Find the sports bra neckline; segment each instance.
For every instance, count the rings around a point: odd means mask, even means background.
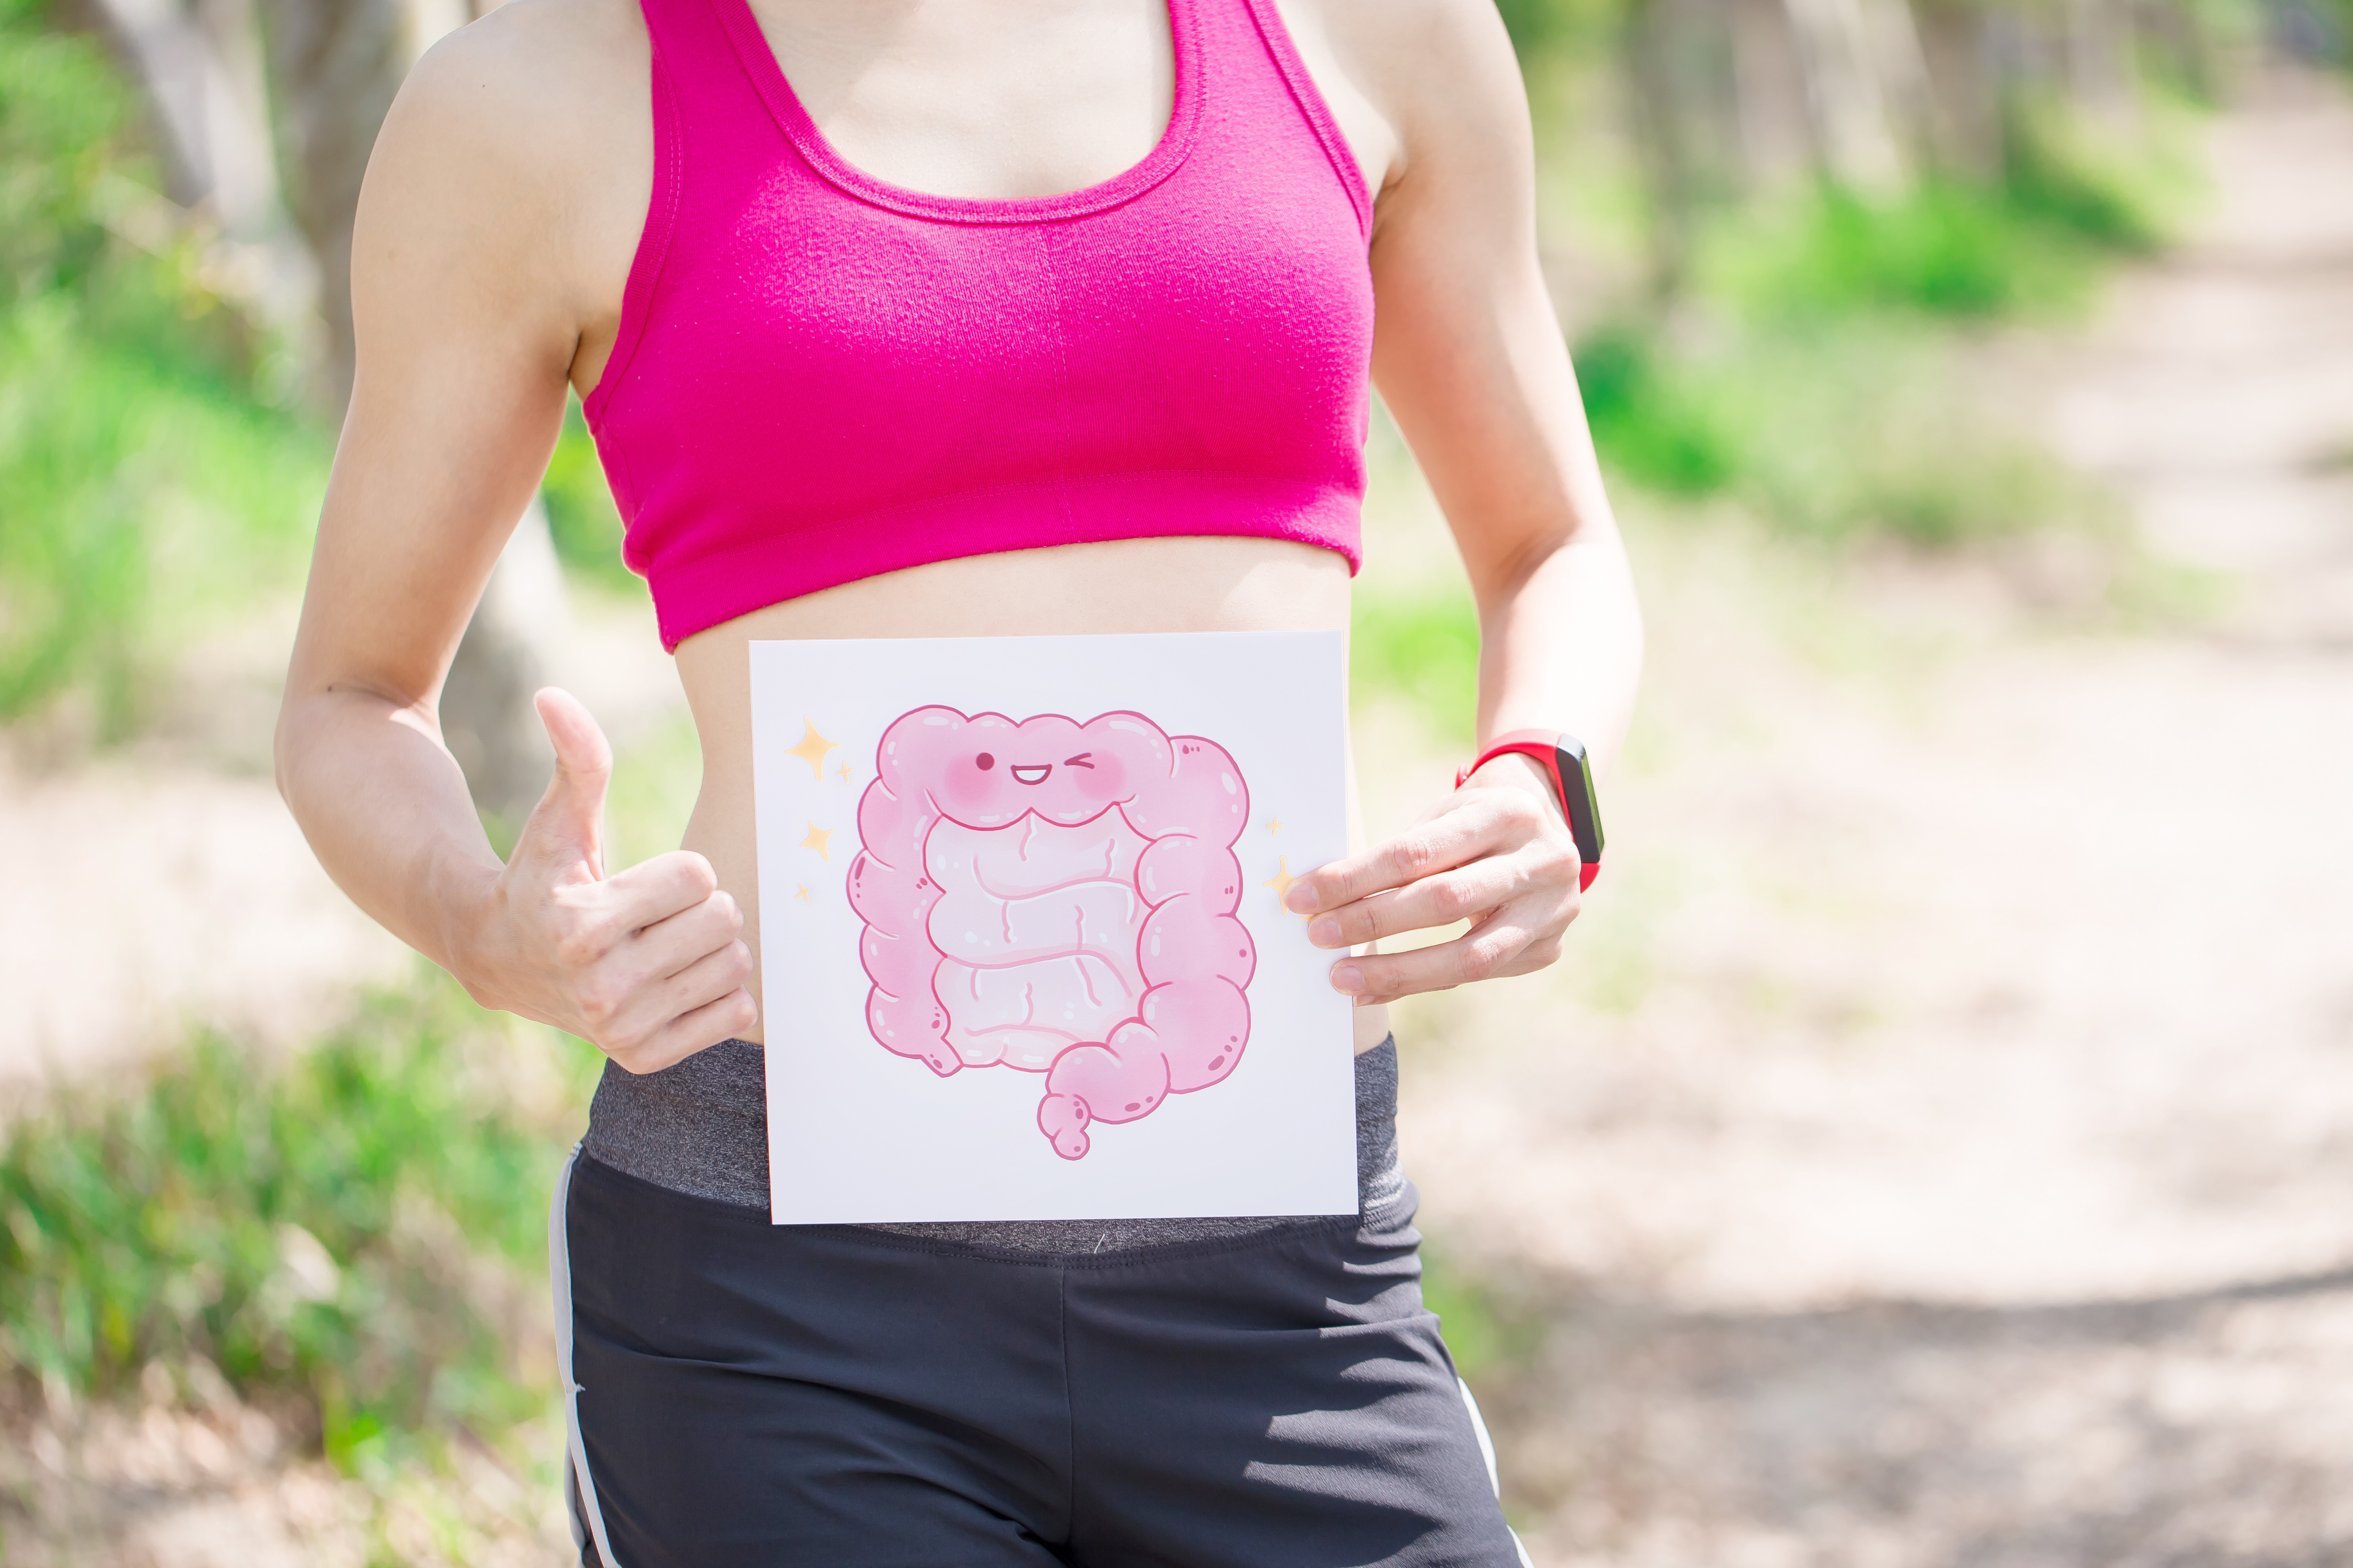
[[[1199,113],[1198,69],[1193,0],[1164,0],[1169,25],[1174,79],[1170,115],[1158,141],[1141,161],[1107,180],[1070,192],[1040,197],[978,198],[942,195],[901,186],[871,174],[846,160],[824,135],[793,88],[747,0],[709,0],[751,82],[780,130],[808,165],[832,185],[862,201],[909,216],[960,223],[1012,224],[1049,222],[1083,216],[1129,201],[1164,181],[1182,164],[1194,142]]]

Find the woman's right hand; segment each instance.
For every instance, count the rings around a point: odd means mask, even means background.
[[[584,704],[553,687],[534,699],[555,751],[554,776],[476,916],[462,982],[477,1002],[546,1023],[589,1040],[632,1074],[655,1071],[754,1026],[758,1010],[744,984],[753,972],[742,912],[702,855],[683,850],[666,853],[607,878],[602,858],[603,809],[613,761],[610,746]]]

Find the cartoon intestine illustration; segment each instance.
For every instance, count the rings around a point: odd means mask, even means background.
[[[1248,1040],[1255,945],[1236,915],[1242,882],[1233,847],[1248,820],[1249,796],[1240,771],[1226,750],[1198,736],[1169,736],[1142,714],[1117,710],[1081,723],[1057,714],[1012,719],[934,706],[905,712],[887,728],[856,817],[862,847],[848,872],[849,901],[864,923],[860,955],[872,985],[866,1013],[872,1037],[892,1052],[923,1060],[944,1078],[968,1067],[1001,1066],[1045,1075],[1037,1124],[1064,1160],[1085,1156],[1092,1122],[1124,1123],[1148,1115],[1171,1094],[1203,1090],[1231,1075]]]

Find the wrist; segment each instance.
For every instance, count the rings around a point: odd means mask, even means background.
[[[445,865],[435,878],[435,923],[439,951],[430,955],[465,988],[473,1000],[487,1007],[501,1007],[504,986],[497,979],[495,955],[501,945],[496,935],[506,903],[503,865],[483,866],[466,857],[454,865]]]
[[[1507,752],[1491,758],[1465,778],[1465,784],[1514,788],[1534,795],[1543,802],[1549,820],[1566,828],[1567,821],[1561,799],[1547,770],[1535,758],[1524,752]]]
[[[1580,888],[1589,887],[1599,871],[1603,839],[1588,758],[1582,743],[1572,734],[1526,730],[1507,731],[1493,737],[1474,761],[1471,771],[1457,773],[1458,788],[1472,772],[1481,772],[1509,758],[1524,758],[1546,784],[1577,849]]]

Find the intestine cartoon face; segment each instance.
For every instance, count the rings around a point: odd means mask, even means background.
[[[1168,736],[1145,716],[1122,710],[1081,722],[1055,714],[1024,719],[929,706],[902,714],[886,729],[857,818],[862,847],[848,872],[849,900],[864,923],[860,955],[871,982],[868,1025],[878,1043],[946,1077],[966,1067],[1003,1066],[1046,1075],[1037,1122],[1060,1156],[1076,1161],[1089,1151],[1091,1124],[1137,1121],[1174,1094],[1202,1090],[1231,1074],[1248,1041],[1254,943],[1237,918],[1242,876],[1232,848],[1249,818],[1248,788],[1226,750],[1198,736]]]

